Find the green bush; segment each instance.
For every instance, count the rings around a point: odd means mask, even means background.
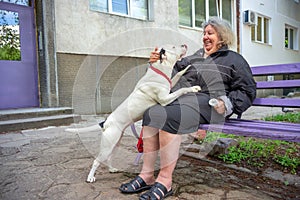
[[[284,168],[284,169],[289,170],[292,174],[296,174],[297,170],[300,166],[300,155],[299,157],[300,144],[298,143],[289,142],[277,140],[273,140],[259,139],[250,137],[250,138],[245,137],[226,134],[214,133],[212,132],[207,134],[207,138],[205,140],[209,142],[218,138],[219,137],[227,137],[234,138],[238,140],[238,145],[228,148],[228,154],[222,154],[217,157],[227,163],[236,164],[240,163],[245,162],[249,165],[255,167],[262,167],[270,165],[270,161],[278,164]],[[263,120],[274,121],[282,121],[287,122],[300,123],[300,112],[295,112],[293,113],[288,113],[267,117]]]
[[[0,60],[21,60],[21,54],[20,50],[9,46],[10,45],[6,45],[2,47],[0,47]]]
[[[17,30],[19,27],[5,25],[1,25],[3,26],[0,26],[0,60],[21,60],[20,41],[20,36]]]

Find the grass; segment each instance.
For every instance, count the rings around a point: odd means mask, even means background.
[[[290,113],[281,114],[277,115],[271,116],[264,118],[265,121],[278,121],[285,122],[296,123],[300,123],[300,112],[292,112]]]
[[[222,154],[217,156],[217,159],[221,159],[222,161],[226,163],[242,165],[242,166],[255,168],[260,169],[264,169],[270,167],[278,169],[282,171],[287,172],[293,174],[300,174],[300,144],[297,143],[275,140],[257,139],[259,138],[246,137],[220,133],[208,132],[204,142],[210,142],[215,140],[220,137],[233,138],[238,140],[238,145],[230,147],[227,154]],[[300,123],[300,112],[298,113],[287,113],[270,117],[265,118],[264,120],[273,121],[283,121],[287,122]]]

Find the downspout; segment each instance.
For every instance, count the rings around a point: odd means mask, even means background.
[[[43,22],[44,38],[43,36],[44,42],[44,47],[46,79],[47,101],[47,107],[58,107],[59,105],[59,99],[58,82],[57,59],[56,54],[55,23],[55,8],[54,1],[51,3],[47,3],[47,1],[41,1],[42,3],[42,8]],[[49,34],[52,34],[52,41],[49,40]],[[50,23],[51,27],[48,27]],[[52,13],[47,13],[50,12]]]
[[[242,21],[240,20],[243,20],[240,13],[241,13],[240,8],[241,10],[241,5],[240,7],[241,2],[240,0],[236,0],[236,14],[237,24],[236,22],[237,26],[237,51],[238,53],[242,53],[241,51],[242,47],[241,49],[242,32],[240,28],[241,28],[241,23]]]

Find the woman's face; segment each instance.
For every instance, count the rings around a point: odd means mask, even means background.
[[[219,49],[219,44],[220,40],[217,32],[211,25],[207,25],[204,30],[203,37],[203,43],[205,51],[206,54],[209,55],[215,52]]]

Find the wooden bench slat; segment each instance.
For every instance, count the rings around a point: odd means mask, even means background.
[[[267,130],[276,130],[284,132],[288,131],[287,130],[287,129],[291,132],[298,132],[300,135],[300,126],[296,126],[290,125],[292,123],[280,124],[273,122],[272,124],[268,123],[265,123],[265,121],[248,122],[242,121],[227,121],[226,124],[227,125],[240,127],[249,128],[256,128],[257,130],[258,126],[260,129]]]
[[[251,67],[252,73],[254,76],[263,75],[268,75],[285,74],[291,74],[300,73],[300,63],[293,63],[291,64],[282,64],[263,66],[257,66]]]
[[[266,125],[271,126],[275,124],[275,126],[281,126],[296,127],[300,128],[299,124],[295,123],[284,122],[270,121],[257,120],[253,120],[239,119],[231,118],[227,120],[226,119],[226,123],[249,123],[254,124],[256,123],[260,124],[258,123],[268,124]]]
[[[253,102],[253,106],[262,106],[279,107],[300,107],[300,99],[296,99],[284,98],[256,98]]]
[[[233,119],[229,119],[223,124],[211,124],[211,126],[220,126],[224,125],[228,126],[244,128],[248,129],[251,128],[256,129],[260,129],[260,131],[269,130],[285,132],[299,133],[300,136],[300,128],[299,124],[294,123],[280,122],[276,122],[257,120],[253,120]],[[200,126],[204,126],[206,125],[202,125]]]
[[[269,89],[286,88],[295,88],[300,87],[300,80],[296,79],[298,80],[285,80],[269,81],[263,81],[257,82],[257,89]]]
[[[202,129],[212,131],[225,133],[230,134],[240,135],[248,137],[253,137],[266,139],[279,140],[283,140],[293,142],[300,142],[300,134],[296,132],[285,131],[271,130],[262,130],[258,127],[254,129],[255,128],[234,127],[233,126],[224,124],[225,125],[213,124],[204,124],[200,125],[201,130]]]

